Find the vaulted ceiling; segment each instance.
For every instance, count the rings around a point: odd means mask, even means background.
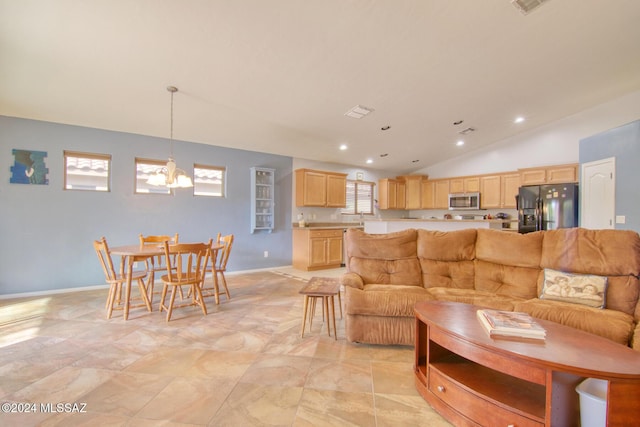
[[[169,137],[170,84],[180,88],[174,99],[174,139],[403,172],[409,172],[449,159],[640,89],[640,2],[636,0],[549,0],[525,16],[507,0],[197,0],[181,1],[156,0],[0,0],[0,114],[161,137]],[[361,119],[348,118],[345,113],[357,104],[375,110]],[[158,148],[159,158],[166,154],[166,145]],[[522,124],[512,122],[517,115],[526,119]],[[468,127],[476,130],[465,135],[458,133]]]

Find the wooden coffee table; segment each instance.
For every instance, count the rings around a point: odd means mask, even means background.
[[[548,321],[536,320],[548,331],[545,341],[490,338],[475,316],[478,306],[442,301],[428,301],[415,304],[416,324],[415,365],[416,387],[425,400],[453,424],[461,426],[579,426],[579,397],[574,388],[587,377],[609,380],[607,403],[607,426],[624,426],[637,425],[640,402],[640,352],[601,337]]]

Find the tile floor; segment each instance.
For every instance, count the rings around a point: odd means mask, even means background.
[[[0,402],[14,403],[9,409],[27,406],[33,412],[12,413],[0,412],[1,426],[278,426],[450,426],[415,392],[413,370],[413,347],[360,345],[348,343],[344,337],[344,320],[338,324],[338,340],[328,336],[319,311],[311,330],[301,339],[302,296],[297,293],[306,278],[316,275],[336,276],[342,271],[306,273],[283,269],[278,271],[228,275],[232,298],[228,302],[224,296],[219,306],[207,297],[209,315],[203,316],[198,307],[176,308],[172,322],[166,323],[164,313],[137,308],[132,310],[128,321],[124,321],[118,311],[110,321],[105,318],[106,289],[86,291],[0,301]],[[58,402],[69,406],[58,408]]]

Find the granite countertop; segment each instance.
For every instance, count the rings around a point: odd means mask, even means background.
[[[391,218],[387,219],[370,219],[365,221],[390,222],[403,222],[401,221],[412,222],[478,222],[503,223],[507,223],[518,222],[518,219],[455,219],[429,218],[425,219],[421,218]]]
[[[303,229],[338,229],[355,228],[359,228],[363,229],[364,225],[359,222],[311,222],[306,225]],[[292,224],[294,229],[301,228],[297,222]]]

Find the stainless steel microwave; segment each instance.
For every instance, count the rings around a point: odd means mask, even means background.
[[[480,209],[480,193],[476,192],[471,193],[455,193],[449,194],[448,201],[448,210],[476,210]]]

